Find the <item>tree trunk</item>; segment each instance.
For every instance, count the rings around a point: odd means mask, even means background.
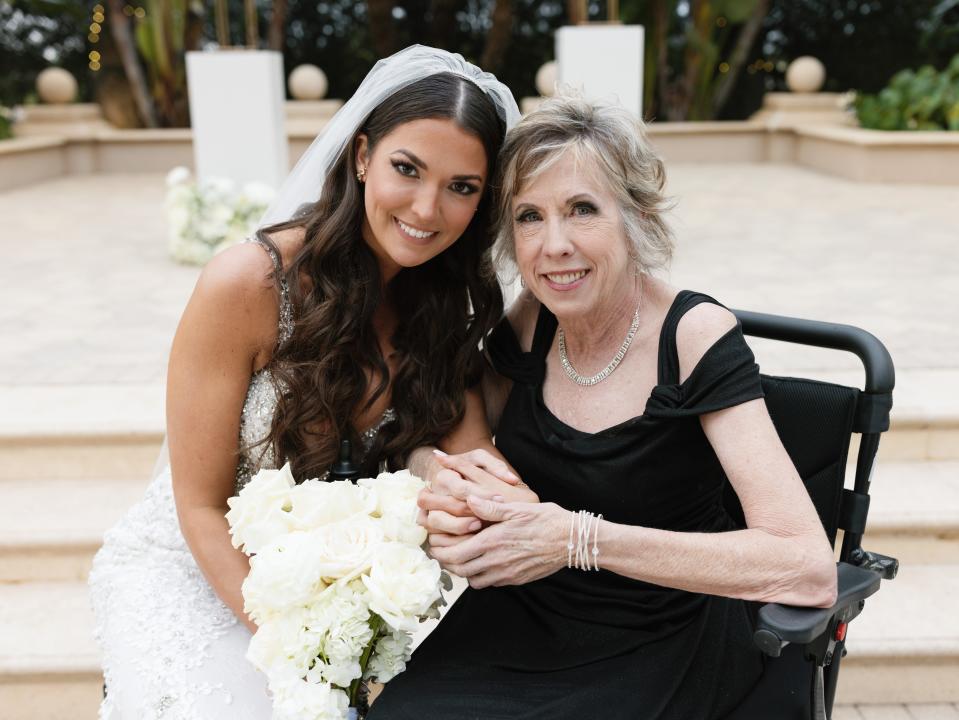
[[[653,110],[665,112],[667,105],[665,96],[669,87],[668,46],[667,41],[673,3],[668,0],[654,0],[652,11],[653,30],[652,37],[655,54],[655,81],[657,93],[652,88],[646,95],[651,99],[650,106],[647,110],[647,117]]]
[[[395,43],[394,22],[392,16],[394,4],[391,0],[368,0],[367,5],[372,46],[379,57],[383,58],[395,53]]]
[[[150,128],[158,127],[154,105],[140,64],[130,26],[130,22],[123,12],[123,0],[108,0],[112,36],[119,52],[127,79],[138,110],[146,126]]]
[[[687,39],[687,48],[684,54],[683,73],[682,77],[677,79],[672,95],[672,101],[668,110],[669,119],[673,121],[683,121],[688,120],[695,95],[695,90],[700,78],[703,62],[702,49]],[[699,42],[708,42],[708,33],[712,27],[703,28],[703,16],[709,14],[709,10],[703,0],[692,0],[690,4],[690,21],[692,25],[690,34],[696,37]]]
[[[729,70],[719,81],[713,99],[712,109],[714,118],[718,116],[734,90],[740,74],[769,10],[769,0],[759,0],[757,5],[752,15],[740,31],[736,44],[728,62]]]
[[[512,33],[513,18],[512,9],[512,0],[496,0],[492,15],[492,26],[488,34],[481,61],[481,65],[483,69],[493,73],[499,72],[509,46]]]
[[[268,45],[271,50],[282,52],[285,46],[285,39],[286,23],[288,7],[288,0],[273,0],[269,27],[268,32]]]
[[[569,25],[578,25],[586,22],[588,18],[588,10],[586,0],[567,0],[567,16]]]

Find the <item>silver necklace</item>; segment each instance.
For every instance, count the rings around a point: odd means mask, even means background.
[[[640,315],[638,306],[625,339],[610,363],[598,373],[589,377],[582,376],[574,368],[568,358],[566,345],[565,334],[561,326],[558,331],[558,339],[559,353],[561,364],[567,376],[572,382],[585,387],[591,386],[603,381],[618,367],[630,346],[634,336],[639,326]]]

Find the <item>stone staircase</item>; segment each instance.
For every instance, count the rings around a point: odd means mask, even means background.
[[[162,436],[162,389],[115,386],[111,390],[48,388],[34,392],[30,401],[19,389],[0,392],[0,615],[0,720],[93,720],[103,690],[84,580],[103,532],[140,496],[152,470]],[[883,445],[873,479],[870,529],[863,546],[901,559],[900,576],[867,603],[866,612],[851,624],[837,702],[847,706],[863,703],[959,703],[959,622],[947,598],[959,596],[959,422],[941,415],[925,419],[914,413],[895,422]]]

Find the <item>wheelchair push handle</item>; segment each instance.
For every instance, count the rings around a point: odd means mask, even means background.
[[[895,373],[892,359],[887,349],[879,339],[865,330],[849,325],[775,315],[735,309],[731,311],[741,320],[744,334],[752,336],[851,352],[857,355],[863,363],[866,378],[864,391],[871,394],[887,394],[892,392],[895,384]]]

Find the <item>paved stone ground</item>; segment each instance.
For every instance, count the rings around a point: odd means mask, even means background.
[[[948,370],[959,366],[959,337],[953,322],[959,312],[959,255],[955,217],[959,188],[858,184],[789,166],[736,164],[671,167],[669,192],[678,201],[673,217],[679,246],[671,275],[677,285],[708,291],[728,305],[855,324],[871,330],[886,342],[900,370]],[[5,340],[0,362],[1,382],[21,385],[162,384],[168,347],[178,317],[197,275],[197,269],[177,265],[166,258],[162,175],[149,174],[70,177],[0,194],[0,252],[0,334]],[[796,352],[792,349],[769,353],[768,358],[789,369],[856,367],[823,351]]]

